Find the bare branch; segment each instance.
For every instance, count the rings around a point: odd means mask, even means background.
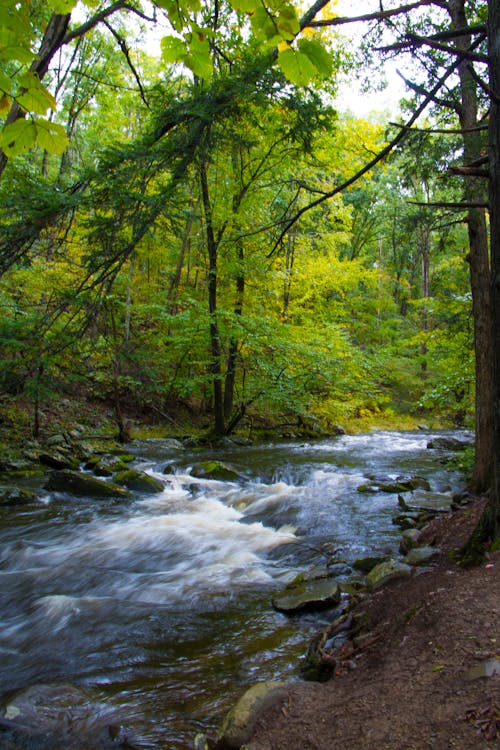
[[[131,59],[128,47],[125,41],[111,25],[107,20],[102,21],[106,27],[115,38],[138,85],[141,99],[148,108],[149,106],[139,75]]]
[[[426,202],[408,201],[408,203],[422,207],[437,208],[443,208],[455,210],[487,209],[489,208],[489,204],[486,202]]]
[[[407,34],[403,40],[394,44],[376,49],[380,52],[397,51],[425,46],[454,55],[461,55],[463,60],[464,59],[485,64],[489,63],[487,55],[476,53],[447,45],[433,39],[433,37],[425,37],[415,34]],[[484,34],[480,36],[482,41],[486,38]]]
[[[419,0],[419,1],[388,10],[383,10],[353,17],[337,17],[335,18],[309,22],[307,25],[311,27],[319,27],[336,26],[365,21],[381,21],[396,15],[405,14],[414,9],[432,5],[437,5],[446,9],[446,3],[433,0]]]
[[[397,69],[396,72],[408,87],[416,93],[420,95],[427,96],[428,92],[421,85],[414,83],[407,79],[401,71]],[[444,106],[456,110],[457,106],[457,102],[453,102],[452,100],[442,99],[434,96],[432,100],[441,106]]]
[[[455,166],[449,167],[448,172],[455,175],[467,177],[480,177],[484,178],[489,179],[489,171],[481,168],[463,165],[464,166]]]
[[[387,123],[392,127],[401,128],[409,130],[412,132],[416,132],[432,134],[444,134],[459,135],[488,130],[488,125],[486,124],[464,129],[456,128],[423,128],[413,127],[409,128],[404,124],[392,122]]]

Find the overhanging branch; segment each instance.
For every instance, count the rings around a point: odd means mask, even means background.
[[[286,221],[282,230],[271,251],[267,256],[268,258],[272,256],[280,245],[285,235],[294,224],[308,211],[318,206],[325,201],[345,190],[357,181],[391,153],[399,143],[403,141],[411,127],[434,99],[439,90],[449,77],[456,69],[462,60],[460,58],[451,64],[422,102],[407,122],[405,127],[371,160],[361,169],[344,182],[305,206],[298,211],[290,219]]]

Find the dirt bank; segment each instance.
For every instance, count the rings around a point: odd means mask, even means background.
[[[337,676],[327,683],[291,683],[284,699],[260,717],[247,746],[249,750],[491,750],[500,748],[500,675],[473,678],[473,669],[498,668],[499,662],[493,661],[500,655],[500,552],[493,553],[488,561],[476,569],[462,570],[451,563],[448,553],[467,538],[483,505],[479,503],[436,520],[425,530],[423,541],[439,545],[444,552],[428,571],[403,582],[392,584],[375,593],[361,605],[370,645],[340,661]]]

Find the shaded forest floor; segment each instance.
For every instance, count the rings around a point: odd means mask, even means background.
[[[464,570],[452,565],[448,553],[467,539],[484,505],[479,500],[474,505],[435,520],[426,529],[420,543],[439,545],[444,553],[430,569],[408,580],[392,584],[376,592],[360,605],[372,645],[362,650],[346,664],[340,663],[339,675],[327,683],[290,683],[285,700],[275,705],[259,718],[247,750],[448,750],[487,750],[500,747],[500,674],[473,679],[472,671],[487,662],[498,669],[500,650],[500,552],[492,553],[480,567]]]

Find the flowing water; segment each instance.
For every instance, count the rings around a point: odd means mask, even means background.
[[[390,520],[397,507],[397,495],[385,493],[363,494],[356,489],[366,481],[418,475],[429,479],[433,493],[449,494],[461,486],[460,475],[446,470],[434,451],[425,449],[431,433],[380,432],[307,443],[292,442],[225,449],[215,456],[231,464],[242,476],[237,482],[194,479],[189,468],[209,454],[174,449],[168,441],[156,440],[134,443],[135,465],[162,480],[166,486],[162,494],[136,496],[124,501],[85,499],[40,490],[39,502],[31,507],[0,509],[0,695],[3,707],[0,716],[15,722],[19,715],[28,727],[47,725],[51,748],[103,748],[116,745],[104,728],[123,725],[132,746],[140,748],[190,748],[197,731],[212,731],[243,690],[252,683],[267,679],[299,678],[298,664],[310,638],[332,614],[288,617],[273,610],[270,601],[297,573],[334,556],[348,560],[398,547],[399,532]],[[10,732],[0,730],[0,748],[21,747],[10,743]]]

